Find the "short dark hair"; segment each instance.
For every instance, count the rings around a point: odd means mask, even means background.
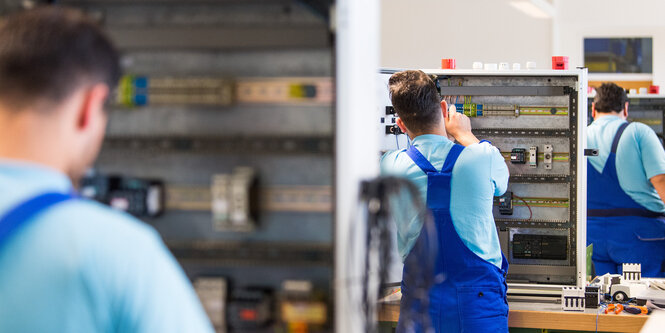
[[[442,116],[440,103],[441,99],[435,83],[433,79],[423,72],[418,70],[408,70],[393,74],[389,80],[389,87],[391,100],[394,108],[397,114],[409,130],[417,133],[421,133],[430,129],[441,121]]]
[[[34,105],[38,103],[58,104],[62,102],[81,86],[102,83],[108,85],[111,90],[116,86],[120,75],[119,56],[111,42],[95,22],[77,10],[56,6],[43,6],[33,9],[24,11],[8,16],[0,25],[0,103],[19,109]]]
[[[620,112],[625,108],[625,104],[628,100],[625,90],[614,83],[606,82],[596,89],[596,95],[594,99],[596,111],[601,113]]]

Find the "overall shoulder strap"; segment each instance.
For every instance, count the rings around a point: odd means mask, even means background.
[[[33,217],[47,209],[61,202],[63,202],[73,198],[73,194],[57,193],[53,192],[39,195],[21,203],[5,214],[0,220],[0,247],[18,230]]]
[[[437,171],[427,159],[423,156],[421,152],[417,150],[414,146],[410,146],[406,151],[408,155],[418,167],[419,167],[426,173],[436,173]]]
[[[459,156],[465,147],[463,146],[455,143],[449,152],[442,168],[441,173],[448,173],[452,172],[452,170]]]
[[[616,154],[617,149],[619,141],[623,133],[629,124],[630,123],[626,122],[621,125],[620,126],[617,131],[614,138],[611,149],[611,152]]]

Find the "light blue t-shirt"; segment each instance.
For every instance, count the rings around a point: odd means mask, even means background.
[[[645,124],[634,122],[627,127],[621,137],[617,148],[616,163],[617,174],[620,186],[631,198],[649,210],[657,212],[665,212],[665,206],[649,179],[660,174],[665,174],[665,151],[660,141],[653,130]],[[619,127],[625,121],[617,116],[607,115],[594,120],[587,130],[587,148],[598,148],[600,155],[587,159],[598,172],[602,172],[609,156],[614,137]]]
[[[126,214],[114,211],[94,202],[83,200],[72,200],[53,206],[12,235],[0,250],[0,332],[214,332],[189,281],[154,229]],[[54,170],[23,162],[0,160],[0,215],[32,197],[47,192],[68,192],[73,187],[66,176]]]
[[[469,145],[462,151],[453,169],[451,185],[451,215],[455,229],[465,245],[481,258],[499,267],[502,261],[500,245],[492,212],[494,196],[503,194],[507,189],[509,174],[505,161],[499,150],[487,142]],[[405,177],[414,183],[421,192],[422,199],[426,201],[427,191],[427,175],[411,160],[405,149],[385,153],[381,160],[381,174]],[[453,144],[448,138],[436,135],[420,135],[411,142],[428,160],[436,169],[440,170]],[[396,219],[398,251],[404,260],[411,250],[420,233],[422,222],[417,219],[417,212],[413,211],[403,212],[404,216]]]

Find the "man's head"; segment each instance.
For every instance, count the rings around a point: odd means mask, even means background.
[[[625,90],[614,83],[603,83],[600,87],[596,89],[596,95],[592,107],[592,117],[595,118],[599,116],[610,114],[617,115],[624,118],[627,118],[628,102]]]
[[[74,179],[80,176],[95,159],[101,144],[107,121],[103,108],[111,89],[116,86],[120,73],[118,55],[111,43],[95,22],[75,10],[52,6],[47,6],[8,16],[0,25],[0,128],[6,135],[0,135],[0,157],[21,159],[44,164],[61,170]]]
[[[392,104],[399,118],[397,122],[400,127],[407,130],[412,137],[423,134],[434,132],[443,128],[443,117],[447,110],[447,106],[440,96],[435,83],[428,75],[421,71],[417,70],[408,70],[393,74],[389,80],[389,87]]]

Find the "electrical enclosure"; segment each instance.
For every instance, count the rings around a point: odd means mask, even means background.
[[[501,151],[510,173],[507,195],[495,198],[493,213],[502,250],[510,265],[507,277],[509,285],[528,284],[583,285],[586,275],[586,159],[584,155],[587,118],[587,69],[538,71],[422,70],[437,78],[441,96],[450,104],[455,104],[457,111],[469,115],[474,134],[481,140],[488,140]],[[409,138],[390,129],[395,125],[397,115],[391,105],[388,90],[388,78],[399,70],[383,69],[379,75],[380,87],[380,109],[393,112],[382,112],[377,133],[383,138],[382,151],[408,148]],[[399,276],[396,272],[393,279]]]

